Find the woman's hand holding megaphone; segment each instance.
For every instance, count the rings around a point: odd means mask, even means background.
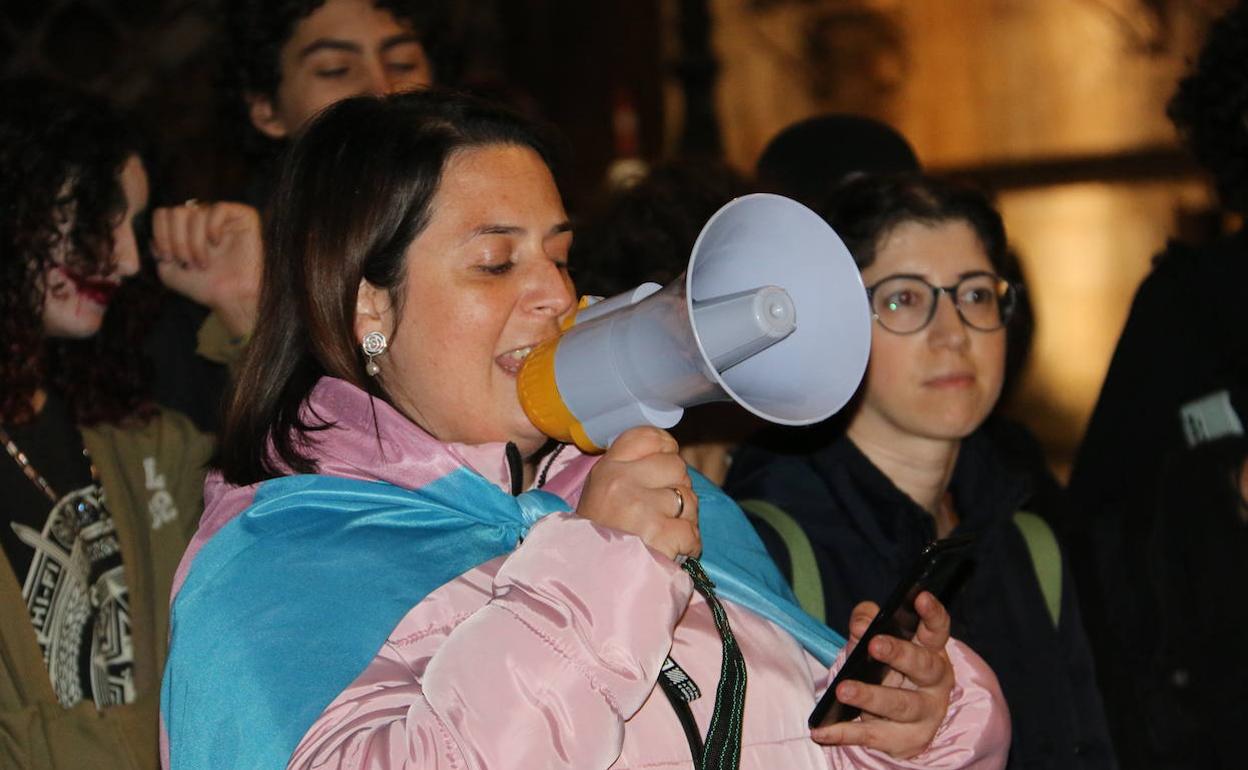
[[[591,471],[577,510],[578,514],[601,525],[636,535],[652,548],[673,559],[700,556],[701,543],[698,525],[698,502],[676,440],[667,431],[647,426],[630,429],[619,436]]]

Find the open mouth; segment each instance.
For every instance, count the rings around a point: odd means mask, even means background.
[[[513,376],[517,375],[527,357],[533,349],[534,345],[528,345],[508,351],[496,357],[495,361],[504,371]]]
[[[119,283],[112,280],[85,277],[68,269],[62,268],[62,272],[74,285],[77,292],[82,296],[91,301],[103,306],[108,305],[119,287]]]

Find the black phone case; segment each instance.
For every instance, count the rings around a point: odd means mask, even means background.
[[[845,679],[878,685],[887,673],[887,665],[870,657],[867,645],[875,635],[884,634],[908,641],[916,634],[919,618],[913,601],[924,589],[940,597],[945,593],[944,589],[956,578],[969,553],[969,547],[973,541],[972,536],[958,536],[932,542],[922,551],[911,569],[897,585],[810,715],[808,725],[812,728],[854,719],[860,714],[860,709],[840,702],[835,695],[836,686]]]

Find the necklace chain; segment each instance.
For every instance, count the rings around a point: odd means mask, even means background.
[[[4,445],[7,452],[20,468],[25,476],[47,496],[53,504],[58,503],[61,498],[47,481],[35,468],[26,455],[16,444],[5,430],[0,426],[0,440]],[[95,467],[85,446],[82,451],[90,466],[91,477],[94,482],[97,476]]]

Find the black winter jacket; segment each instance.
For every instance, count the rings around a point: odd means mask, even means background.
[[[996,672],[1012,715],[1013,737],[1009,768],[1108,768],[1115,763],[1088,645],[1065,563],[1059,626],[1051,620],[1026,542],[1013,520],[1013,513],[1026,509],[1031,490],[1027,478],[1007,468],[982,431],[964,440],[950,488],[961,520],[954,533],[975,535],[970,575],[946,602],[953,619],[953,634],[977,651]],[[781,507],[796,519],[808,535],[818,560],[829,625],[844,634],[852,607],[861,600],[883,601],[919,552],[936,535],[933,517],[902,492],[844,436],[810,454],[793,456],[750,447],[739,450],[724,487],[738,500],[762,499]],[[774,559],[787,569],[787,549],[777,533],[761,521],[753,520]]]

